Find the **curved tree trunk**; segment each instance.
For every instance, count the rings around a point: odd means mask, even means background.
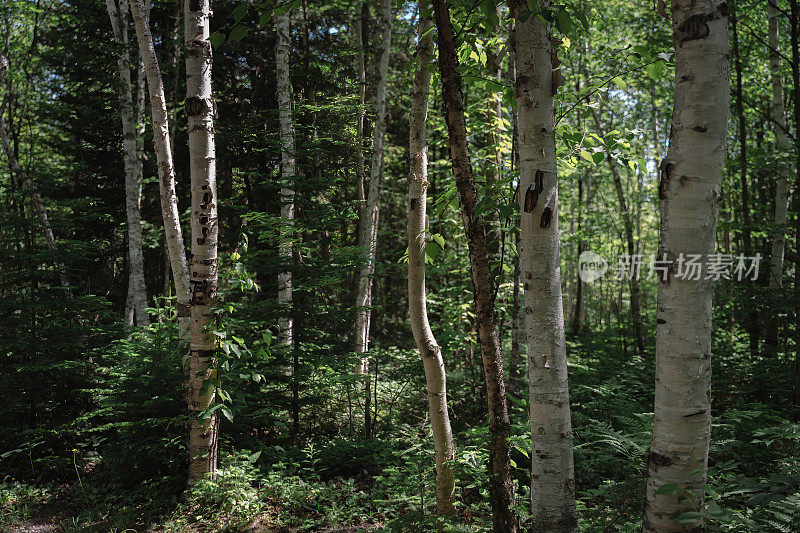
[[[183,239],[181,231],[175,186],[175,177],[165,99],[162,79],[147,16],[146,0],[129,0],[140,52],[143,58],[150,98],[153,127],[153,134],[159,177],[159,185],[162,215],[169,260],[176,289],[179,334],[185,339],[189,328],[189,273]]]
[[[524,16],[528,10],[526,3],[516,3],[515,55],[517,64],[516,96],[519,129],[521,234],[522,247],[521,263],[525,297],[532,445],[532,529],[536,531],[561,532],[577,531],[572,439],[560,267],[558,213],[558,184],[554,127],[554,97],[556,76],[551,65],[553,50],[548,27],[536,16]],[[542,0],[540,6],[548,5]]]
[[[648,462],[644,531],[653,532],[700,530],[699,522],[679,523],[671,518],[676,514],[701,508],[703,500],[702,484],[706,481],[711,414],[710,396],[711,376],[711,329],[713,285],[711,281],[678,279],[676,263],[680,254],[699,254],[703,257],[714,253],[718,207],[725,150],[729,104],[727,7],[723,0],[672,0],[675,53],[675,98],[669,148],[661,167],[659,194],[662,203],[659,259],[664,253],[671,264],[666,279],[659,275],[658,287],[655,399],[653,437]],[[678,490],[657,494],[659,488],[674,483]]]
[[[788,181],[788,169],[785,162],[781,160],[776,181],[775,194],[774,225],[771,248],[769,287],[769,294],[772,301],[771,309],[775,310],[775,297],[783,292],[783,273],[786,236],[785,231],[789,198]],[[785,154],[791,150],[791,144],[787,135],[780,60],[779,29],[778,12],[775,0],[768,0],[769,53],[772,90],[772,119],[775,132],[775,145],[779,152]],[[776,356],[778,348],[778,319],[776,311],[765,315],[765,352],[770,359]]]
[[[30,195],[33,205],[41,224],[47,247],[53,255],[61,286],[66,289],[70,288],[69,279],[65,266],[60,259],[54,236],[47,212],[35,182],[21,167],[9,142],[8,136],[2,116],[2,107],[0,107],[0,141],[6,154],[11,171],[17,174],[22,184],[23,190]],[[0,83],[4,79],[8,71],[9,65],[6,57],[0,52]],[[69,298],[72,292],[67,292]]]
[[[391,45],[392,13],[392,0],[381,0],[381,22],[382,40],[375,105],[375,122],[369,188],[366,204],[360,226],[361,230],[359,244],[367,252],[367,260],[360,269],[358,275],[355,307],[356,305],[354,352],[365,355],[369,348],[369,337],[371,314],[370,308],[372,300],[372,279],[375,269],[380,201],[382,182],[385,134],[386,128],[386,91]],[[366,373],[368,369],[365,357],[357,369],[357,373]]]
[[[428,403],[435,448],[437,512],[441,516],[455,514],[453,504],[455,477],[453,472],[454,446],[448,411],[446,391],[446,375],[441,351],[429,325],[426,304],[425,267],[427,180],[428,149],[426,128],[430,79],[430,73],[427,66],[433,55],[432,24],[430,18],[424,15],[425,6],[421,4],[417,53],[418,68],[413,81],[410,127],[409,155],[410,159],[408,221],[408,286],[410,319],[415,340],[421,354],[426,375]]]
[[[213,101],[211,72],[212,51],[209,39],[210,0],[186,0],[184,14],[186,62],[186,113],[188,124],[189,159],[191,182],[191,301],[189,404],[190,414],[195,415],[190,421],[190,451],[189,484],[193,483],[207,473],[214,473],[217,464],[218,444],[217,438],[219,421],[216,412],[203,423],[196,418],[196,414],[207,408],[214,399],[214,387],[210,386],[202,393],[203,381],[214,378],[215,372],[210,366],[216,351],[216,339],[209,329],[213,319],[212,308],[216,302],[218,275],[218,208],[214,127],[215,106]]]
[[[489,459],[490,495],[495,532],[514,532],[518,530],[517,518],[512,508],[513,500],[513,490],[510,472],[509,444],[508,440],[510,425],[504,379],[503,361],[495,315],[493,292],[493,281],[490,268],[486,223],[477,210],[477,191],[468,150],[467,135],[463,104],[462,87],[452,26],[446,0],[433,0],[438,36],[439,65],[442,81],[442,89],[452,165],[460,200],[461,213],[468,244],[475,303],[475,312],[487,394],[490,438]]]
[[[117,90],[120,103],[120,112],[122,124],[124,165],[125,169],[125,198],[128,242],[128,258],[129,262],[128,295],[132,313],[125,316],[129,326],[135,323],[140,326],[149,325],[149,316],[147,312],[147,299],[144,272],[142,244],[141,214],[142,170],[137,159],[137,135],[131,91],[131,78],[128,30],[128,6],[126,0],[121,0],[121,5],[115,0],[105,0],[113,32],[115,42],[118,47],[117,66],[119,78]]]

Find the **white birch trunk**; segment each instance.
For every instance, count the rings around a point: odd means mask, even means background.
[[[201,388],[204,381],[213,379],[216,373],[211,367],[216,350],[216,339],[209,329],[213,319],[212,309],[216,302],[218,275],[218,208],[214,127],[215,106],[212,91],[212,51],[209,39],[210,0],[186,0],[184,12],[187,93],[185,106],[187,115],[192,210],[191,214],[190,341],[189,410],[193,416],[208,408],[214,397],[214,386],[209,386],[203,394]],[[214,474],[217,465],[219,421],[216,412],[202,424],[194,416],[190,421],[190,449],[189,484],[193,483],[208,473]]]
[[[183,239],[181,231],[175,184],[175,178],[163,82],[147,17],[149,1],[145,0],[129,0],[140,52],[143,58],[150,98],[154,143],[157,160],[162,215],[164,223],[167,249],[176,290],[179,334],[185,339],[188,332],[189,320],[189,273]]]
[[[418,69],[413,81],[409,150],[410,159],[408,219],[408,286],[410,319],[415,340],[422,357],[426,378],[428,403],[435,448],[437,513],[441,516],[453,515],[455,511],[453,504],[455,478],[453,470],[455,452],[447,405],[445,368],[441,352],[429,324],[426,305],[425,268],[426,220],[428,146],[426,128],[430,79],[430,73],[427,67],[433,55],[432,20],[424,15],[425,3],[421,1],[417,50]]]
[[[279,339],[283,344],[291,346],[293,341],[293,323],[291,315],[292,293],[292,275],[290,269],[292,259],[293,225],[295,208],[294,203],[295,192],[289,184],[296,175],[294,127],[292,120],[292,90],[289,66],[291,42],[290,35],[290,11],[285,11],[277,16],[277,38],[275,48],[277,83],[276,89],[278,98],[282,163],[281,174],[283,184],[280,191],[281,207],[281,220],[279,256],[284,269],[278,275],[278,301],[281,311],[278,322],[279,328]]]
[[[137,147],[138,139],[133,114],[133,104],[131,92],[131,80],[128,26],[129,21],[127,0],[105,0],[112,28],[115,42],[119,49],[117,60],[118,78],[118,95],[120,103],[120,112],[122,124],[125,177],[125,197],[127,225],[129,270],[128,285],[128,299],[131,313],[125,315],[129,326],[135,323],[140,326],[149,325],[142,247],[141,210],[142,170],[137,159]]]
[[[381,0],[381,18],[382,42],[378,73],[375,107],[375,120],[369,189],[364,212],[361,222],[361,232],[359,243],[366,252],[367,260],[359,270],[355,302],[356,312],[354,327],[354,352],[364,354],[369,350],[369,337],[371,313],[370,309],[372,298],[372,280],[375,270],[379,214],[382,179],[386,122],[386,89],[391,48],[392,8],[392,0]],[[367,361],[365,357],[355,372],[367,373]]]
[[[779,152],[784,154],[791,150],[791,144],[786,132],[785,104],[783,94],[780,59],[779,28],[779,13],[776,6],[776,0],[768,0],[767,10],[768,18],[770,68],[772,89],[772,117],[775,134],[775,145]],[[783,277],[786,222],[789,198],[788,169],[785,162],[781,159],[776,181],[775,196],[774,225],[771,248],[769,287],[770,298],[774,300],[775,296],[783,291]],[[778,334],[778,322],[776,313],[766,313],[765,347],[768,357],[773,357],[777,354]]]
[[[22,183],[23,190],[30,195],[33,205],[41,224],[46,244],[50,252],[54,255],[60,283],[66,289],[70,288],[69,280],[65,266],[58,256],[58,252],[54,236],[47,212],[35,182],[22,168],[18,161],[10,144],[5,126],[2,117],[2,108],[0,108],[0,139],[10,167],[19,177]],[[8,71],[9,65],[5,56],[0,52],[0,82],[3,81]],[[69,291],[67,297],[72,297]]]
[[[366,78],[363,37],[363,14],[364,10],[363,1],[356,3],[357,13],[355,19],[355,30],[354,32],[356,44],[358,77],[359,85],[359,106],[356,133],[357,137],[356,142],[356,196],[358,203],[359,223],[363,221],[363,215],[365,207],[364,172],[364,155],[363,151],[364,137],[364,122],[366,91]]]
[[[662,205],[659,258],[664,254],[672,262],[665,281],[659,276],[657,314],[656,376],[653,437],[648,463],[644,532],[699,531],[699,522],[678,523],[671,517],[682,512],[698,510],[703,504],[703,484],[706,480],[711,414],[711,330],[713,281],[678,279],[676,262],[680,254],[700,254],[704,257],[714,252],[722,169],[724,160],[729,106],[729,71],[728,12],[724,0],[672,0],[675,53],[675,96],[669,148],[661,167],[659,194]],[[678,490],[656,494],[660,487],[675,484]]]
[[[536,16],[518,17],[515,36],[515,50],[517,74],[515,93],[517,105],[519,130],[521,233],[521,260],[525,302],[532,444],[532,531],[577,532],[572,435],[560,270],[558,212],[558,184],[554,128],[553,82],[556,77],[551,65],[551,54],[555,54],[547,26]],[[527,3],[521,2],[517,7],[524,13],[527,9]],[[541,1],[540,6],[545,7],[549,2]]]

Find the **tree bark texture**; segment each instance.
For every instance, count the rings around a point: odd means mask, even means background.
[[[127,0],[106,0],[106,5],[112,27],[115,43],[118,48],[117,62],[118,78],[117,88],[122,126],[122,140],[125,175],[125,198],[128,244],[128,297],[131,306],[132,316],[125,316],[130,327],[134,322],[139,326],[149,325],[142,245],[141,210],[142,178],[142,169],[137,156],[137,145],[138,141],[131,90],[131,76],[128,28],[129,22]]]
[[[788,176],[789,172],[788,163],[782,155],[791,151],[791,143],[788,137],[781,70],[779,35],[779,12],[776,5],[776,0],[768,0],[767,10],[768,20],[769,55],[772,91],[771,111],[775,137],[775,146],[779,154],[779,163],[775,186],[775,202],[769,276],[769,296],[772,301],[771,309],[775,310],[776,297],[783,292],[783,275],[786,233],[786,223],[789,199]],[[765,354],[772,359],[777,355],[778,345],[778,316],[776,312],[770,312],[765,315]]]
[[[293,242],[293,227],[295,211],[294,199],[295,193],[291,183],[296,174],[294,129],[292,119],[292,90],[289,65],[291,44],[290,31],[290,11],[285,11],[277,16],[277,38],[275,48],[277,83],[276,88],[278,98],[282,163],[281,170],[282,186],[280,191],[281,205],[281,220],[279,254],[283,270],[278,275],[278,303],[281,309],[279,320],[279,341],[286,345],[293,346],[293,322],[291,314],[292,294],[292,276],[291,269]]]
[[[189,328],[189,272],[183,238],[181,231],[177,198],[175,186],[175,175],[172,154],[167,111],[162,78],[147,15],[146,0],[129,0],[140,52],[143,58],[150,98],[154,143],[158,167],[161,208],[168,254],[176,290],[176,294],[179,334],[185,339]]]
[[[436,469],[436,487],[437,511],[440,516],[453,515],[455,511],[453,504],[455,480],[453,468],[455,456],[453,439],[447,403],[445,367],[441,352],[429,324],[426,304],[425,261],[427,188],[429,184],[427,177],[428,152],[426,126],[430,85],[430,73],[427,67],[433,56],[432,20],[423,13],[427,7],[422,2],[420,6],[417,52],[418,68],[413,81],[409,139],[410,172],[408,178],[409,185],[408,210],[408,286],[410,319],[414,337],[423,361],[426,379],[428,403],[434,442]]]
[[[490,493],[494,532],[514,532],[518,530],[518,520],[512,508],[513,500],[513,490],[510,472],[509,444],[508,440],[510,425],[504,379],[503,361],[495,315],[493,292],[493,282],[490,266],[486,224],[482,215],[477,212],[477,191],[470,159],[468,153],[467,135],[463,103],[462,86],[452,25],[446,0],[433,0],[438,36],[439,66],[442,82],[442,90],[452,165],[458,191],[462,218],[468,244],[474,294],[476,322],[481,350],[488,405],[490,440],[489,456]]]
[[[383,172],[384,145],[386,128],[386,91],[389,61],[391,52],[392,0],[381,0],[381,26],[382,38],[381,51],[378,68],[378,77],[375,101],[375,119],[369,187],[366,204],[360,226],[361,232],[359,242],[367,256],[366,261],[359,270],[355,302],[356,312],[354,327],[354,352],[365,355],[369,348],[369,335],[371,318],[372,286],[376,260],[379,214]],[[357,369],[358,373],[367,373],[367,361],[365,357]]]
[[[514,39],[517,76],[515,87],[519,127],[521,238],[521,263],[525,304],[532,446],[532,531],[568,532],[577,531],[572,435],[559,253],[558,195],[553,97],[559,75],[553,68],[555,53],[548,28],[538,16],[529,13],[526,2],[518,2],[515,7],[516,27]],[[547,7],[550,3],[542,0],[538,6]]]
[[[216,412],[202,423],[196,415],[207,408],[215,398],[215,388],[211,386],[203,387],[204,382],[213,380],[216,372],[212,365],[216,351],[216,338],[210,330],[214,316],[212,310],[217,298],[218,270],[218,208],[214,128],[215,108],[212,90],[212,51],[209,39],[210,0],[186,0],[184,12],[186,62],[186,112],[188,128],[189,159],[191,183],[191,204],[190,345],[189,410],[191,415],[189,449],[190,454],[189,477],[190,484],[207,474],[215,472],[217,463],[219,419]]]
[[[672,0],[672,8],[675,54],[675,95],[669,147],[661,166],[659,193],[661,201],[660,259],[664,253],[671,263],[666,277],[659,276],[658,285],[655,398],[653,437],[648,462],[644,530],[650,532],[693,531],[701,529],[699,522],[679,523],[671,518],[677,514],[698,509],[703,505],[703,484],[706,480],[710,432],[711,342],[713,281],[682,279],[677,276],[677,260],[680,254],[701,254],[704,258],[714,252],[723,163],[725,157],[729,96],[728,13],[726,3],[720,0]],[[676,484],[678,492],[655,493],[667,484]]]

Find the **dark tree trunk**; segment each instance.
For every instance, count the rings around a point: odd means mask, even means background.
[[[738,124],[740,181],[741,187],[742,237],[744,255],[750,257],[753,251],[751,231],[749,192],[747,174],[746,123],[744,113],[742,86],[742,68],[739,44],[735,3],[731,3],[730,22],[736,81],[734,90],[736,101],[736,108]],[[747,289],[748,307],[747,325],[749,332],[749,344],[751,357],[758,357],[759,331],[759,323],[758,314],[755,305],[754,285],[750,282]]]
[[[800,98],[800,51],[798,51],[798,39],[800,39],[798,24],[800,24],[800,11],[797,0],[790,0],[790,11],[792,60],[791,64],[793,85],[793,108],[795,127],[795,133],[794,138],[796,150],[800,152]],[[798,323],[800,319],[800,265],[796,264],[793,295],[795,314],[795,353],[793,401],[796,411],[796,417],[800,419],[800,327]],[[795,195],[796,226],[795,231],[795,248],[800,252],[800,199]],[[795,158],[796,166],[795,191],[800,191],[800,158]]]
[[[438,35],[439,65],[442,81],[442,89],[452,164],[460,201],[462,218],[468,243],[474,293],[477,329],[482,355],[488,403],[490,440],[490,495],[495,532],[516,532],[518,527],[516,516],[512,508],[513,500],[508,439],[510,423],[507,406],[502,355],[500,348],[497,324],[495,320],[492,277],[490,269],[485,220],[476,212],[477,192],[468,151],[462,90],[452,26],[446,0],[433,0]]]

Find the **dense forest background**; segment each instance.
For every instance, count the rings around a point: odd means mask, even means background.
[[[409,168],[415,72],[429,70],[427,210],[424,256],[429,320],[444,362],[454,454],[455,512],[438,525],[453,531],[499,531],[492,505],[487,377],[482,362],[468,244],[451,157],[442,74],[434,59],[419,61],[420,17],[432,18],[431,8],[401,0],[389,2],[391,43],[385,82],[385,141],[376,167],[373,143],[385,32],[380,3],[375,1],[213,2],[210,31],[218,219],[218,294],[207,329],[215,340],[206,387],[215,391],[199,419],[218,423],[219,469],[186,489],[190,416],[187,412],[182,361],[189,349],[179,335],[180,309],[166,239],[151,103],[133,23],[124,19],[129,40],[115,39],[106,5],[96,0],[14,0],[0,5],[0,49],[9,63],[0,91],[7,148],[0,156],[0,473],[1,530],[51,523],[65,531],[405,531],[437,529],[436,465],[423,366],[409,315]],[[660,176],[669,145],[675,90],[673,30],[665,3],[568,0],[545,11],[553,45],[555,141],[558,170],[558,244],[572,427],[577,528],[583,531],[633,531],[641,528],[653,424],[658,282],[648,261],[659,254]],[[759,275],[714,280],[711,374],[711,438],[704,503],[677,516],[678,524],[718,531],[800,531],[800,314],[800,204],[791,193],[785,223],[775,218],[797,180],[798,70],[796,2],[778,1],[773,10],[778,42],[770,45],[768,4],[759,0],[729,2],[730,110],[716,234],[717,253],[761,258]],[[524,525],[531,515],[531,436],[523,290],[519,260],[520,193],[512,12],[494,0],[449,1],[479,215],[485,219],[509,423],[511,509]],[[148,19],[164,87],[179,219],[189,246],[192,189],[184,17],[181,0],[153,0]],[[119,58],[127,53],[137,160],[141,168],[141,260],[146,313],[135,310],[119,89]],[[366,205],[376,178],[380,174],[374,274],[362,274],[372,260],[363,240]],[[289,107],[281,104],[278,18],[287,16]],[[589,250],[606,259],[608,273],[587,283],[579,276],[579,257]],[[641,277],[634,283],[617,260],[622,255],[642,255]],[[366,352],[354,349],[354,325],[368,310]],[[784,120],[774,115],[774,72],[786,108]],[[772,258],[785,231],[785,260],[776,278]],[[293,148],[287,150],[281,112],[290,109]],[[373,290],[365,305],[357,303],[359,281],[369,279]],[[53,239],[43,233],[40,206],[46,209]],[[290,301],[280,298],[287,271],[291,278]],[[296,169],[286,172],[288,150]]]

